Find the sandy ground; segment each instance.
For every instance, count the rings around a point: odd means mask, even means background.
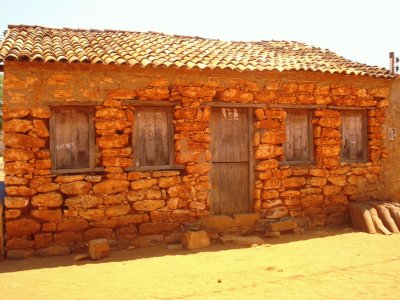
[[[387,236],[353,232],[349,229],[337,229],[335,230],[320,230],[300,235],[289,234],[276,239],[268,240],[269,244],[250,248],[242,248],[232,245],[214,245],[200,252],[190,252],[183,250],[168,250],[160,246],[114,252],[105,260],[94,262],[88,261],[72,262],[73,255],[65,257],[39,258],[17,261],[6,260],[0,263],[0,299],[207,299],[393,299],[400,299],[400,235]]]

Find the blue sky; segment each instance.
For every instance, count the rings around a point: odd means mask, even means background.
[[[171,34],[198,36],[238,41],[265,40],[294,40],[329,49],[347,58],[367,64],[388,67],[388,52],[395,51],[400,57],[400,29],[398,20],[400,13],[400,0],[336,0],[332,1],[322,0],[304,0],[300,1],[290,0],[241,0],[203,0],[199,1],[181,0],[158,1],[154,0],[129,1],[125,0],[46,0],[0,0],[0,31],[7,29],[7,24],[24,24],[57,27],[107,29],[121,29],[135,31],[156,31]]]

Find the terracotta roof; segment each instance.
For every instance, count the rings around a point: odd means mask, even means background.
[[[192,37],[181,36],[150,32],[135,32],[107,30],[56,29],[37,26],[10,25],[0,46],[0,61],[15,60],[80,63],[122,64],[146,66],[165,67],[211,69],[228,69],[238,71],[268,71],[272,70],[283,71],[315,71],[359,75],[381,78],[392,78],[388,70],[384,68],[370,66],[348,60],[328,50],[315,47],[302,43],[291,41],[232,42]]]

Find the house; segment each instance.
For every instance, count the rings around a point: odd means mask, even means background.
[[[148,32],[139,32],[60,29],[21,25],[10,26],[0,46],[0,62],[4,62],[4,126],[6,190],[5,208],[6,248],[8,257],[21,257],[64,254],[81,249],[89,239],[106,237],[122,247],[131,244],[139,246],[152,242],[172,242],[179,239],[179,233],[192,224],[201,224],[211,231],[228,230],[232,227],[251,227],[257,219],[261,223],[292,216],[303,226],[311,228],[349,223],[347,202],[363,199],[376,199],[381,189],[383,164],[388,153],[383,132],[390,88],[394,78],[387,70],[350,61],[328,50],[288,41],[232,42]]]

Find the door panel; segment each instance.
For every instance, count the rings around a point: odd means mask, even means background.
[[[223,214],[244,213],[250,211],[252,201],[249,190],[250,186],[249,169],[250,164],[249,155],[249,112],[247,108],[214,108],[212,114],[211,126],[212,134],[212,169],[211,173],[212,189],[212,212],[215,214]]]

